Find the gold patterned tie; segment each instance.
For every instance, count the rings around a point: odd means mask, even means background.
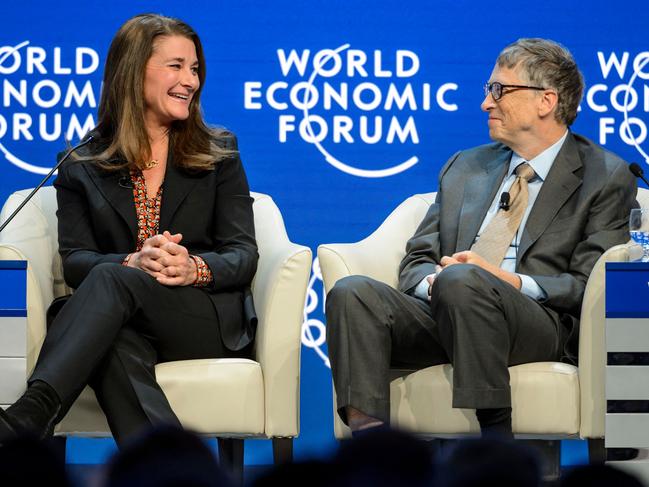
[[[515,171],[517,176],[509,191],[511,201],[509,210],[500,209],[484,230],[478,240],[470,249],[492,264],[500,266],[511,243],[519,227],[528,203],[528,181],[534,177],[535,173],[531,166],[526,162],[518,165]]]

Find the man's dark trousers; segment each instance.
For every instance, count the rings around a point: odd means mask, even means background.
[[[389,368],[393,367],[418,369],[449,362],[453,365],[453,407],[478,409],[511,407],[511,399],[508,366],[537,361],[553,361],[559,359],[565,335],[557,313],[548,309],[505,282],[479,267],[469,264],[456,264],[446,268],[435,278],[430,303],[406,294],[365,276],[351,276],[340,280],[327,296],[326,312],[328,327],[327,337],[332,371],[337,394],[337,409],[346,423],[344,408],[350,406],[385,422],[389,421]]]

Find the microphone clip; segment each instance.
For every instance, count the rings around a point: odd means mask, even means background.
[[[509,192],[502,192],[500,198],[499,209],[506,211],[510,210],[510,196]]]
[[[132,189],[133,187],[130,177],[124,176],[123,176],[119,178],[118,183],[119,187],[123,188]]]

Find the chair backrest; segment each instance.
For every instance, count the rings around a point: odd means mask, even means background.
[[[642,188],[638,188],[636,199],[640,207],[645,208],[649,208],[649,189]]]
[[[412,236],[423,219],[430,206],[435,201],[436,192],[421,194],[416,194],[408,198],[397,207],[372,234],[358,244],[363,253],[364,242],[370,244],[375,251],[380,246],[379,252],[366,253],[369,258],[367,269],[354,270],[352,274],[368,275],[378,280],[386,283],[396,288],[398,284],[398,267],[405,254],[407,241]],[[376,266],[376,254],[381,256],[380,265]]]
[[[392,211],[378,228],[366,238],[353,244],[326,244],[319,247],[318,254],[323,264],[322,268],[324,276],[325,287],[333,286],[337,280],[347,275],[366,275],[396,288],[398,283],[398,270],[399,264],[405,254],[406,244],[417,228],[435,198],[436,193],[415,194],[408,198]],[[349,254],[344,264],[333,256],[339,251]]]
[[[17,245],[29,262],[30,270],[38,282],[44,303],[49,303],[56,297],[66,295],[71,291],[64,282],[61,259],[58,250],[58,231],[56,214],[57,204],[55,188],[51,187],[42,187],[0,235],[0,243],[10,242]],[[281,214],[270,196],[259,193],[251,193],[255,201],[253,207],[257,242],[259,247],[260,258],[282,239],[287,239]],[[31,191],[31,189],[14,192],[7,200],[0,213],[0,222],[5,220],[24,200]],[[283,236],[277,233],[283,231]]]

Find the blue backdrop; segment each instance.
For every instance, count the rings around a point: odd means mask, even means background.
[[[101,84],[101,73],[109,42],[119,26],[133,14],[152,11],[182,18],[196,29],[204,42],[208,74],[202,102],[208,122],[229,128],[238,135],[241,154],[253,190],[271,194],[282,211],[291,240],[316,248],[319,243],[355,241],[371,233],[397,204],[413,193],[435,191],[437,171],[456,150],[488,142],[486,116],[480,109],[483,85],[501,48],[520,37],[542,36],[561,42],[572,51],[585,76],[587,89],[574,130],[608,147],[630,161],[646,161],[649,102],[649,50],[644,33],[649,12],[647,0],[617,2],[560,0],[504,2],[451,1],[331,0],[326,2],[262,1],[196,1],[182,5],[167,0],[86,2],[25,1],[3,5],[0,40],[0,202],[17,189],[34,186],[51,166],[66,137],[75,141],[93,126]],[[297,458],[325,453],[333,447],[331,388],[324,337],[323,294],[316,263],[306,307],[302,361],[301,435],[296,444]],[[81,441],[71,444],[69,460],[75,462],[100,461],[108,446],[105,442]],[[270,445],[250,441],[247,445],[247,462],[266,463],[270,457]]]

